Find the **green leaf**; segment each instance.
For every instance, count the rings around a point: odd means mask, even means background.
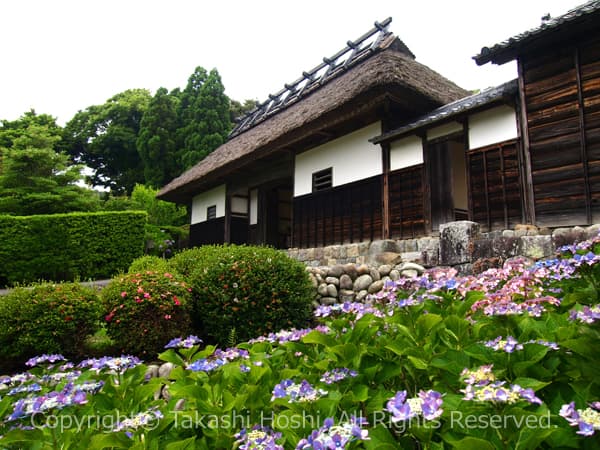
[[[302,342],[309,344],[318,344],[330,347],[334,347],[337,343],[335,339],[330,335],[324,334],[318,331],[314,330],[302,338]]]
[[[425,314],[419,317],[416,323],[415,327],[419,337],[424,338],[428,336],[436,325],[443,321],[442,317],[436,314],[428,313],[430,314]]]
[[[408,356],[408,358],[412,363],[415,368],[421,370],[426,370],[428,367],[428,363],[422,359],[411,356]]]
[[[458,449],[463,450],[495,450],[495,447],[489,442],[483,439],[472,437],[467,437],[458,441],[452,442],[453,446]]]

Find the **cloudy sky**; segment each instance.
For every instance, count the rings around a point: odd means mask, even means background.
[[[539,25],[544,14],[559,15],[583,2],[579,0],[308,0],[300,1],[268,0],[0,0],[0,42],[2,46],[0,72],[0,119],[14,120],[30,109],[53,115],[62,125],[78,111],[94,104],[101,104],[114,95],[129,88],[145,88],[153,92],[161,86],[171,89],[185,86],[187,79],[197,66],[219,69],[228,96],[236,100],[253,99],[262,100],[319,63],[324,56],[330,56],[342,48],[348,39],[355,39],[371,28],[374,21],[392,17],[391,30],[404,41],[420,61],[467,89],[480,89],[499,84],[517,76],[514,64],[477,66],[471,58],[485,46],[490,46],[523,31]]]

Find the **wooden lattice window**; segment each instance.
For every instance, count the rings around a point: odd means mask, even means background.
[[[206,216],[207,220],[217,219],[216,218],[216,205],[212,205],[212,206],[207,207],[207,211]]]
[[[332,187],[332,167],[316,172],[312,174],[312,193],[322,191],[328,189]]]

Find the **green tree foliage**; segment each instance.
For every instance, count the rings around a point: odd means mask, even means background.
[[[91,185],[108,188],[115,193],[131,193],[135,184],[144,182],[144,167],[136,146],[142,118],[151,100],[151,95],[147,89],[131,89],[118,94],[111,98],[104,105],[94,105],[77,113],[65,127],[63,148],[78,162],[83,163],[95,171],[90,178]]]
[[[187,85],[181,94],[180,113],[181,127],[177,133],[179,149],[179,161],[183,169],[189,168],[205,157],[225,141],[231,128],[230,115],[230,105],[228,97],[224,93],[224,88],[217,70],[213,69],[208,73],[201,67],[197,67],[195,71],[190,77]]]
[[[11,146],[0,150],[2,157],[2,172],[0,176],[0,213],[14,215],[50,214],[77,211],[90,211],[98,208],[99,200],[97,193],[75,184],[82,179],[80,166],[69,165],[69,156],[53,150],[60,138],[51,126],[32,123],[11,137]]]
[[[152,225],[165,226],[179,226],[187,223],[187,212],[186,207],[177,205],[173,203],[160,200],[156,198],[158,190],[142,185],[137,184],[134,189],[131,196],[131,201],[133,209],[146,211],[148,214],[148,223]]]
[[[230,99],[230,120],[233,124],[240,118],[244,116],[244,115],[252,110],[257,107],[258,101],[256,100],[247,99],[242,103],[238,101]]]
[[[47,114],[37,114],[33,109],[23,114],[19,119],[14,121],[2,120],[0,122],[0,148],[12,148],[14,140],[19,137],[32,125],[46,126],[49,136],[60,136],[62,133],[62,128],[56,124],[56,120],[51,116]]]
[[[177,153],[176,132],[179,126],[179,122],[177,113],[179,101],[177,93],[169,94],[167,89],[160,87],[150,102],[148,107],[141,120],[139,135],[137,139],[137,148],[144,167],[144,178],[146,184],[155,187],[161,187],[182,172],[177,160]]]

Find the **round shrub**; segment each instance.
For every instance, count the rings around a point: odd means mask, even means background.
[[[169,263],[174,270],[188,279],[192,273],[194,271],[200,267],[204,267],[210,256],[212,254],[220,247],[214,246],[204,246],[184,250],[178,253],[173,258],[169,259]]]
[[[169,272],[171,270],[169,262],[162,257],[150,255],[146,255],[138,258],[133,261],[129,267],[128,273],[136,273],[148,271],[155,271],[161,273]]]
[[[238,341],[242,341],[285,328],[308,326],[311,316],[311,304],[314,294],[304,265],[279,251],[268,247],[226,245],[224,246],[206,246],[189,251],[189,256],[185,251],[175,257],[189,265],[193,266],[188,279],[194,291],[194,321],[205,340],[224,345],[230,344],[232,335]]]
[[[178,276],[168,272],[144,271],[135,273],[130,273],[114,278],[102,291],[101,295],[104,308],[107,333],[121,352],[154,358],[172,338],[187,335],[190,331],[190,293],[186,283]]]
[[[96,291],[76,283],[62,283],[58,284],[45,283],[12,289],[6,296],[0,297],[0,360],[7,364],[19,364],[33,356],[45,353],[60,353],[67,357],[74,358],[84,356],[85,350],[84,343],[87,337],[94,334],[100,327],[101,305]]]

